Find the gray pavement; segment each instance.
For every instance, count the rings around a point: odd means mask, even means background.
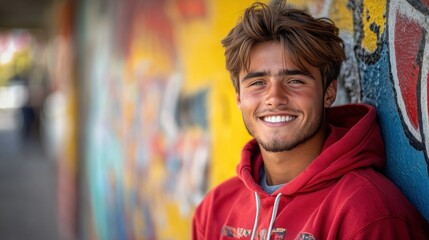
[[[56,193],[56,171],[54,162],[48,160],[42,150],[41,145],[37,137],[33,137],[24,141],[16,129],[0,129],[0,239],[11,240],[56,240],[60,239],[58,233]],[[0,124],[0,126],[5,126],[5,124]]]

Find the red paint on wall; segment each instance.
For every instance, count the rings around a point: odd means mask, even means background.
[[[420,67],[418,60],[418,53],[423,33],[421,26],[398,13],[395,28],[395,40],[396,64],[399,83],[401,90],[402,97],[404,101],[407,113],[412,125],[415,129],[419,129],[418,99],[417,95]]]

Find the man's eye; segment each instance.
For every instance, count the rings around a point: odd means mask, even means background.
[[[266,83],[263,81],[254,81],[250,83],[249,86],[256,86],[263,85]]]
[[[295,79],[291,80],[288,82],[291,84],[301,84],[305,83],[301,80]]]

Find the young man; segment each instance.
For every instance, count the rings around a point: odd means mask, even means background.
[[[285,3],[277,1],[268,6],[257,2],[246,10],[243,17],[222,42],[225,48],[226,64],[235,87],[238,105],[249,133],[254,137],[243,149],[241,161],[236,169],[238,175],[210,191],[195,212],[193,223],[193,239],[342,239],[429,239],[429,225],[395,186],[379,172],[385,164],[384,146],[376,120],[376,110],[367,104],[331,107],[336,97],[336,79],[345,56],[342,40],[338,36],[338,28],[328,19],[316,19],[302,11],[287,8]]]

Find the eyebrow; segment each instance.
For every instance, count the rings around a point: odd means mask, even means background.
[[[306,76],[314,80],[315,79],[313,75],[309,72],[304,70],[296,69],[287,70],[289,69],[284,69],[280,71],[279,71],[277,75],[278,76],[283,76],[281,77],[288,76],[301,75]],[[266,71],[261,71],[257,72],[249,72],[242,80],[242,82],[249,79],[257,77],[263,77],[271,75],[271,73]]]

